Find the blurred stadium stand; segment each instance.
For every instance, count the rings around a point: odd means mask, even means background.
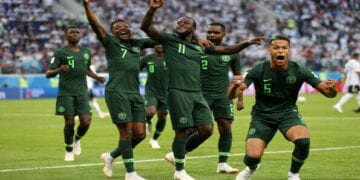
[[[358,0],[319,0],[315,1],[297,0],[201,0],[168,0],[157,13],[155,23],[159,28],[169,32],[173,30],[175,21],[180,17],[186,15],[194,18],[198,23],[197,34],[204,38],[207,23],[218,21],[224,23],[227,28],[227,37],[223,40],[230,45],[250,38],[259,35],[269,36],[275,34],[284,34],[290,37],[292,41],[292,60],[302,63],[317,72],[341,72],[344,64],[351,53],[355,51],[360,52],[360,4]],[[88,24],[83,10],[82,1],[78,0],[73,1],[57,0],[0,0],[0,76],[7,74],[41,74],[46,71],[50,60],[55,50],[65,45],[63,39],[63,28],[69,24],[74,24],[80,27],[82,33],[81,44],[90,48],[96,61],[95,65],[98,72],[107,73],[107,65],[103,49]],[[147,36],[139,29],[141,20],[148,6],[148,0],[93,0],[91,6],[104,27],[108,29],[110,22],[116,18],[124,18],[131,24],[134,37],[143,37]],[[266,58],[266,43],[262,45],[249,47],[241,52],[241,62],[244,71],[255,62]],[[149,50],[142,53],[152,52]]]

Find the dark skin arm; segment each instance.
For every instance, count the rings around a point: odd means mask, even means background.
[[[103,76],[99,76],[89,68],[87,70],[87,75],[98,81],[98,82],[102,84],[105,83],[105,78]]]
[[[161,37],[161,32],[152,25],[153,23],[154,16],[155,12],[158,8],[162,7],[163,3],[163,1],[161,0],[151,0],[150,2],[150,6],[148,10],[142,20],[141,25],[141,29],[151,38],[156,41],[159,41]]]
[[[243,77],[240,75],[235,75],[233,79],[233,83],[229,88],[227,94],[227,95],[229,99],[233,99],[237,97],[239,97],[239,95],[242,95],[244,90],[248,88],[246,84],[241,81],[243,81]]]
[[[46,74],[46,78],[49,78],[54,77],[58,74],[62,72],[65,72],[69,70],[69,65],[62,65],[58,68],[54,69],[49,69],[47,70],[45,76]]]
[[[159,41],[161,37],[161,32],[152,25],[153,23],[154,15],[157,9],[162,7],[163,3],[163,0],[151,0],[150,3],[149,8],[144,17],[141,23],[141,29],[151,38],[156,41]],[[195,40],[204,48],[208,48],[213,44],[209,41],[201,38],[196,35],[194,35]]]
[[[239,111],[243,109],[244,109],[243,97],[243,93],[239,93],[238,95],[238,99],[236,105],[237,110]],[[234,71],[233,74],[235,76],[240,76],[240,71]]]
[[[83,0],[83,3],[85,10],[86,15],[90,25],[93,30],[96,34],[99,39],[104,39],[106,35],[106,31],[102,25],[100,24],[95,15],[91,9],[90,4],[90,0]]]
[[[234,45],[224,46],[215,46],[215,54],[232,54],[237,53],[250,46],[255,44],[260,45],[264,38],[263,36],[260,36]]]
[[[319,85],[318,84],[316,88],[320,93],[329,98],[333,98],[337,96],[336,81],[333,79],[328,79],[324,81],[322,81]]]

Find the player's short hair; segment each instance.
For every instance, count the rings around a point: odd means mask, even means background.
[[[68,30],[73,28],[80,29],[75,25],[67,25],[64,30],[65,34],[66,34]]]
[[[197,28],[197,24],[194,18],[187,16],[183,16],[190,19],[193,21],[193,26],[195,30]]]
[[[219,22],[213,22],[208,25],[210,26],[220,26],[223,31],[225,31],[225,29],[226,29],[224,24]]]
[[[115,19],[115,20],[111,22],[110,26],[110,30],[112,30],[114,25],[119,22],[123,22],[129,25],[130,27],[130,25],[126,20],[122,19]]]
[[[290,39],[287,37],[283,35],[273,35],[275,36],[271,36],[268,40],[268,44],[270,45],[272,41],[277,40],[284,40],[288,42],[290,45]]]

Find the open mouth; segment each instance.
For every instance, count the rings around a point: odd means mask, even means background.
[[[280,55],[275,58],[278,60],[284,60],[285,57],[282,55]]]
[[[185,30],[185,27],[181,26],[180,26],[176,29],[181,30]]]
[[[218,39],[211,38],[207,39],[213,43],[218,41],[216,40]]]

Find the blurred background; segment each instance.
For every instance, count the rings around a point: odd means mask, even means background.
[[[233,44],[260,35],[268,37],[275,34],[284,34],[291,38],[292,44],[292,54],[291,59],[305,65],[320,75],[323,79],[331,77],[340,80],[344,65],[353,52],[360,52],[360,5],[359,0],[206,0],[165,0],[164,6],[157,11],[155,23],[157,27],[168,32],[173,31],[177,19],[185,15],[193,17],[198,23],[197,34],[204,38],[207,24],[216,21],[226,24],[227,37],[223,40],[228,44]],[[82,36],[80,44],[89,47],[92,51],[97,72],[107,75],[107,65],[103,48],[96,38],[88,23],[83,10],[82,0],[0,0],[0,99],[56,97],[58,78],[46,79],[44,75],[55,50],[65,45],[64,36],[64,27],[70,24],[80,26]],[[118,17],[127,20],[131,25],[134,38],[147,37],[140,29],[141,20],[148,7],[148,0],[92,0],[91,5],[102,25],[109,30],[109,23]],[[256,62],[267,58],[266,43],[260,46],[252,46],[240,52],[242,69],[243,73]],[[103,86],[99,85],[95,92],[99,96],[103,95]],[[146,74],[140,74],[141,89],[146,80]],[[151,50],[143,51],[144,55],[151,52]]]

